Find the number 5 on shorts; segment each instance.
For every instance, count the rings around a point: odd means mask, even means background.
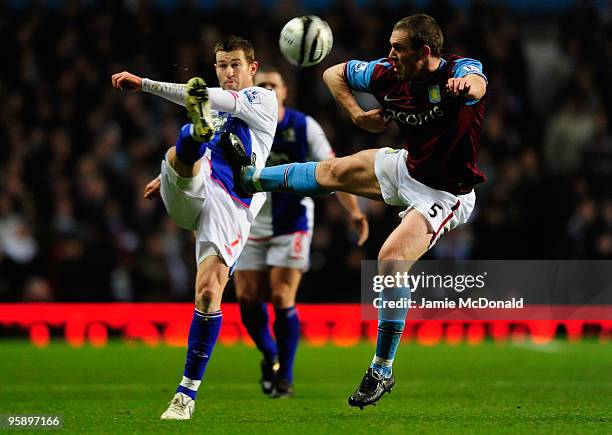
[[[429,216],[433,218],[436,217],[438,212],[437,209],[442,210],[443,210],[442,206],[437,203],[435,203],[431,206],[430,211],[429,213],[428,211]]]

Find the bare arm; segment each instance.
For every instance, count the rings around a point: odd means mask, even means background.
[[[329,89],[331,94],[336,100],[347,112],[356,125],[368,131],[375,133],[384,131],[386,127],[387,123],[384,118],[382,109],[375,109],[365,112],[359,105],[346,81],[344,74],[345,62],[331,67],[326,70],[323,75],[323,79]]]
[[[365,243],[369,235],[369,224],[366,216],[360,209],[357,201],[357,197],[351,194],[343,192],[337,192],[336,196],[339,201],[348,212],[353,226],[358,233],[358,245],[361,246]]]

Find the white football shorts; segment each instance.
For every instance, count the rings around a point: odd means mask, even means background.
[[[188,178],[179,177],[175,170],[164,160],[161,164],[161,195],[168,214],[178,226],[184,229],[195,231],[196,258],[197,264],[203,261],[207,256],[216,255],[222,258],[228,267],[232,267],[240,255],[247,240],[251,225],[249,209],[244,205],[237,204],[220,184],[211,177],[210,161],[207,156],[203,157],[200,173],[196,177]]]
[[[434,245],[440,236],[458,226],[466,223],[472,212],[475,204],[475,194],[473,190],[467,194],[457,196],[447,192],[431,188],[411,177],[406,164],[407,150],[401,149],[383,148],[377,151],[375,158],[375,172],[381,188],[383,198],[386,204],[397,206],[406,206],[407,208],[399,214],[402,219],[410,210],[414,209],[421,213],[427,220],[433,233],[430,244],[430,248]]]
[[[249,238],[236,266],[236,270],[266,270],[272,266],[299,269],[303,272],[307,271],[309,267],[310,248],[312,236],[311,231],[304,231],[278,236],[255,238]]]

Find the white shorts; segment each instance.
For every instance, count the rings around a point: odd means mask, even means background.
[[[431,248],[441,235],[462,224],[466,223],[473,210],[475,203],[475,191],[462,195],[454,195],[448,192],[434,189],[416,180],[410,176],[406,163],[408,152],[402,149],[383,148],[377,151],[375,158],[375,173],[380,185],[383,198],[386,203],[395,206],[406,206],[407,208],[399,214],[402,219],[411,209],[415,209],[423,215],[428,222],[433,233],[430,244]]]
[[[272,237],[258,238],[249,238],[236,266],[236,270],[266,270],[271,266],[299,269],[303,272],[307,271],[309,267],[310,248],[312,236],[312,232],[298,232],[294,233]]]
[[[232,198],[210,175],[210,160],[205,156],[202,160],[200,173],[192,178],[185,178],[179,177],[175,170],[164,160],[161,165],[161,195],[168,214],[179,227],[195,231],[196,258],[197,264],[203,261],[207,256],[216,255],[222,258],[228,267],[232,267],[241,253],[247,240],[251,225],[250,211],[247,207],[236,203]]]

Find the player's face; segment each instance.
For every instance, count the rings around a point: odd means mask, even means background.
[[[276,92],[279,107],[283,105],[287,97],[287,89],[281,75],[277,72],[261,72],[256,74],[255,79],[255,85],[272,90]]]
[[[222,51],[216,52],[216,59],[215,70],[221,87],[225,90],[231,90],[238,91],[253,85],[253,77],[257,71],[258,63],[255,61],[249,64],[242,49],[227,52]]]
[[[403,30],[394,30],[391,35],[390,39],[391,49],[388,56],[394,63],[395,70],[401,80],[410,80],[419,75],[426,65],[426,56],[422,48],[417,50],[413,49],[408,31]]]

